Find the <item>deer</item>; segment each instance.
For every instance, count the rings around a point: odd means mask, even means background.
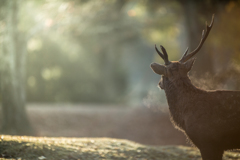
[[[155,50],[164,61],[165,64],[152,63],[150,66],[155,73],[161,76],[158,86],[164,90],[169,108],[170,118],[175,128],[176,128],[183,132],[193,145],[199,149],[203,160],[221,160],[225,150],[240,149],[240,91],[224,90],[207,90],[201,89],[193,85],[189,77],[189,73],[196,59],[194,56],[199,52],[210,32],[214,22],[214,14],[213,16],[210,25],[206,24],[206,32],[203,30],[201,39],[199,44],[195,50],[188,54],[188,47],[179,61],[169,61],[166,49],[160,45],[161,51],[159,51],[155,44]]]

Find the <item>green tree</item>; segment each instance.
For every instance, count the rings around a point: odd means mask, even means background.
[[[20,31],[18,27],[19,21],[19,9],[21,1],[19,0],[5,0],[5,6],[4,11],[2,16],[4,21],[5,27],[2,34],[1,57],[1,88],[2,110],[2,115],[3,119],[2,124],[1,133],[6,134],[13,134],[26,135],[33,134],[33,130],[30,124],[26,111],[25,106],[26,96],[25,92],[26,58],[26,45],[27,40],[25,34]]]

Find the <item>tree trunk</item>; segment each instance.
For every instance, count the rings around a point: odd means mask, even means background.
[[[3,46],[4,50],[2,54],[3,54],[1,77],[1,83],[2,105],[2,114],[3,120],[2,124],[1,133],[6,134],[29,135],[33,134],[33,130],[28,119],[25,107],[25,75],[26,43],[26,39],[22,38],[19,31],[17,27],[18,23],[18,7],[20,3],[20,0],[8,0],[6,6],[7,4],[6,11],[6,31],[4,37]]]
[[[186,27],[188,32],[189,48],[189,53],[195,49],[198,45],[200,41],[203,28],[205,31],[206,29],[205,23],[200,20],[203,16],[205,20],[209,22],[208,23],[209,25],[211,21],[211,17],[206,17],[200,10],[201,7],[198,5],[200,5],[197,1],[187,0],[182,4],[184,11],[186,19]],[[197,59],[192,70],[197,72],[197,75],[201,75],[207,73],[211,73],[213,72],[213,68],[212,57],[210,53],[209,55],[209,51],[206,46],[208,42],[208,40],[206,40],[200,51],[196,54]],[[211,36],[211,33],[208,35]]]

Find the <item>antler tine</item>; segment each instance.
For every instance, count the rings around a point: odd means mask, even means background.
[[[188,46],[184,53],[182,57],[181,58],[182,60],[184,56],[185,57],[187,55],[189,48]]]
[[[199,44],[197,48],[189,54],[187,56],[186,51],[180,60],[178,61],[183,63],[184,62],[185,62],[191,58],[197,53],[198,53],[198,52],[201,48],[208,36],[210,32],[214,22],[214,14],[213,14],[211,22],[209,26],[208,25],[206,21],[206,31],[204,34],[204,30],[203,30],[201,39]]]
[[[155,45],[155,49],[161,58],[165,61],[164,59],[165,59],[163,54],[160,52],[156,46],[156,43]]]
[[[164,55],[165,59],[164,60],[166,65],[170,63],[168,59],[168,55],[165,48],[161,45],[160,46],[160,47]]]
[[[166,65],[170,63],[168,59],[168,56],[166,51],[164,47],[162,46],[160,46],[162,51],[164,52],[162,53],[160,52],[156,46],[156,43],[155,45],[155,49],[162,59],[164,60],[165,64]]]

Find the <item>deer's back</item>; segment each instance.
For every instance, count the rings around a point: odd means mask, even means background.
[[[208,106],[209,111],[211,111],[213,115],[217,116],[218,117],[222,119],[220,120],[228,120],[235,119],[239,117],[239,121],[240,119],[240,91],[232,91],[222,90],[219,90],[215,91],[208,91],[203,95],[203,102],[204,100],[207,108]],[[202,105],[203,109],[207,109],[203,106]],[[235,115],[238,115],[236,118]],[[199,105],[198,107],[200,107]]]
[[[215,91],[212,91],[200,92],[191,97],[191,99],[189,103],[188,104],[188,109],[193,111],[194,112],[199,112],[199,113],[207,115],[207,113],[211,113],[211,116],[216,116],[220,118],[234,118],[230,116],[232,115],[239,114],[240,112],[240,91],[232,91],[219,90]],[[240,114],[239,117],[240,119]]]
[[[206,142],[206,138],[210,143],[219,143],[220,146],[224,146],[224,148],[229,149],[233,148],[240,147],[240,136],[239,138],[240,132],[240,91],[224,91],[218,90],[220,91],[209,91],[197,94],[197,97],[193,96],[192,106],[188,106],[192,108],[187,111],[185,117],[185,130],[188,135],[195,143],[199,143]]]

